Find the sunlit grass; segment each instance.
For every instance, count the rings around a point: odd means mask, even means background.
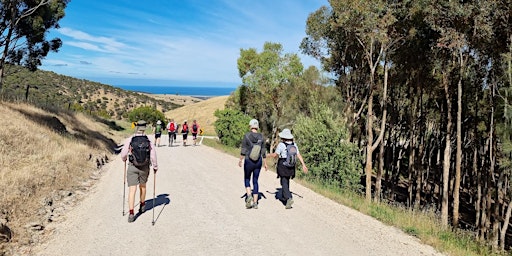
[[[33,222],[45,223],[44,214],[36,214],[45,207],[44,201],[59,191],[72,191],[91,176],[97,169],[97,159],[103,159],[106,153],[113,150],[106,145],[107,136],[100,138],[99,134],[105,134],[115,139],[124,137],[124,134],[114,134],[104,125],[83,115],[63,112],[58,114],[51,113],[23,104],[0,103],[0,118],[3,122],[3,126],[0,130],[0,187],[2,187],[0,194],[0,218],[9,219],[8,225],[16,234],[10,244],[26,245],[30,243],[31,238],[24,225]],[[63,125],[66,130],[63,134],[50,129],[51,125]]]

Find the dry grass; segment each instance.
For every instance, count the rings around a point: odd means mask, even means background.
[[[197,103],[203,101],[202,99],[197,98],[189,96],[178,95],[168,94],[156,94],[140,93],[142,94],[156,99],[165,101],[177,104],[177,105],[181,105],[183,106]]]
[[[3,125],[0,131],[0,167],[0,185],[2,189],[0,193],[0,220],[7,223],[8,227],[13,231],[12,243],[4,244],[0,243],[0,256],[7,247],[15,247],[27,245],[36,242],[32,233],[27,230],[26,224],[35,222],[45,224],[48,220],[44,209],[59,199],[55,196],[60,192],[75,191],[82,184],[98,171],[98,164],[104,164],[111,157],[107,152],[111,152],[116,145],[110,138],[119,138],[124,135],[111,133],[108,125],[95,121],[81,114],[66,113],[54,114],[46,112],[28,105],[18,104],[0,103],[0,115]]]
[[[169,119],[173,118],[177,123],[182,124],[186,119],[190,124],[195,118],[203,130],[205,135],[216,135],[216,133],[213,124],[216,120],[214,113],[217,109],[223,110],[228,96],[220,96],[218,97],[214,97],[203,101],[188,105],[166,112],[165,116]]]

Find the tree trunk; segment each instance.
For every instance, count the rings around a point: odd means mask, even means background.
[[[443,187],[442,192],[441,215],[441,222],[442,226],[446,227],[448,226],[449,196],[448,192],[449,180],[450,163],[451,149],[451,129],[452,125],[451,106],[451,97],[449,91],[449,85],[447,77],[448,76],[445,72],[443,75],[443,83],[447,105],[447,109],[446,113],[447,119],[447,123],[445,141],[445,147],[443,157]]]
[[[500,240],[499,247],[502,251],[503,250],[505,249],[505,245],[506,239],[505,241],[507,231],[509,224],[510,219],[512,211],[512,201],[510,201],[508,205],[504,219],[504,220],[500,235]]]
[[[459,215],[459,206],[460,184],[461,174],[462,152],[462,129],[461,125],[462,121],[462,79],[463,65],[461,59],[461,72],[458,83],[457,90],[458,93],[457,98],[457,108],[456,133],[456,152],[455,175],[455,181],[453,189],[453,220],[452,224],[454,229],[458,229]],[[462,58],[462,56],[459,57]]]
[[[383,111],[381,122],[381,128],[379,136],[374,147],[380,144],[379,161],[379,166],[376,179],[376,189],[374,197],[375,197],[376,201],[380,201],[381,193],[381,184],[382,176],[384,165],[384,146],[383,139],[385,131],[387,115],[387,98],[388,76],[388,65],[386,61],[384,63],[384,83],[383,94],[381,102],[381,107]]]
[[[366,188],[365,193],[366,197],[366,201],[371,201],[372,173],[372,156],[373,152],[372,148],[373,140],[373,91],[371,88],[370,95],[368,102],[367,122],[366,131],[367,135],[366,156],[365,172],[366,178],[366,185],[365,183]]]
[[[480,232],[479,232],[481,225],[481,215],[482,193],[482,183],[481,172],[478,171],[478,163],[477,165],[478,157],[478,151],[476,147],[477,146],[475,146],[473,154],[473,173],[476,174],[477,178],[477,197],[475,203],[475,211],[476,215],[475,218],[475,227],[477,227],[477,240],[482,240],[483,237],[480,236]]]
[[[382,193],[382,178],[384,167],[384,149],[385,151],[384,143],[380,143],[379,154],[378,156],[379,160],[379,165],[376,178],[375,189],[374,199],[376,202],[380,202],[381,197]]]

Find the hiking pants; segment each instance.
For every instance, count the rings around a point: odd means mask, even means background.
[[[291,177],[287,176],[283,177],[283,176],[280,177],[280,181],[282,188],[282,196],[284,201],[286,201],[291,198],[291,194],[289,186]]]
[[[253,190],[252,194],[259,194],[259,189],[258,180],[260,173],[262,165],[262,158],[260,157],[258,161],[254,162],[247,157],[246,156],[244,163],[244,181],[245,187],[250,187],[250,183],[251,175],[252,175]]]

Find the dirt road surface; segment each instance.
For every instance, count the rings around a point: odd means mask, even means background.
[[[280,185],[275,173],[262,171],[260,178],[260,192],[262,196],[258,209],[245,209],[244,197],[243,170],[238,165],[238,159],[206,146],[167,146],[167,137],[162,135],[163,146],[156,148],[160,169],[154,177],[151,173],[148,184],[147,210],[132,223],[127,223],[127,214],[122,217],[123,193],[123,171],[124,165],[119,156],[105,167],[105,173],[84,200],[67,213],[65,220],[57,224],[51,239],[34,250],[35,255],[220,255],[434,255],[442,255],[429,246],[423,245],[415,238],[407,235],[395,228],[387,226],[365,215],[330,200],[292,181],[291,185],[295,203],[292,209],[286,210],[284,206],[276,197],[276,192]],[[156,184],[156,204],[152,208],[153,188]]]

